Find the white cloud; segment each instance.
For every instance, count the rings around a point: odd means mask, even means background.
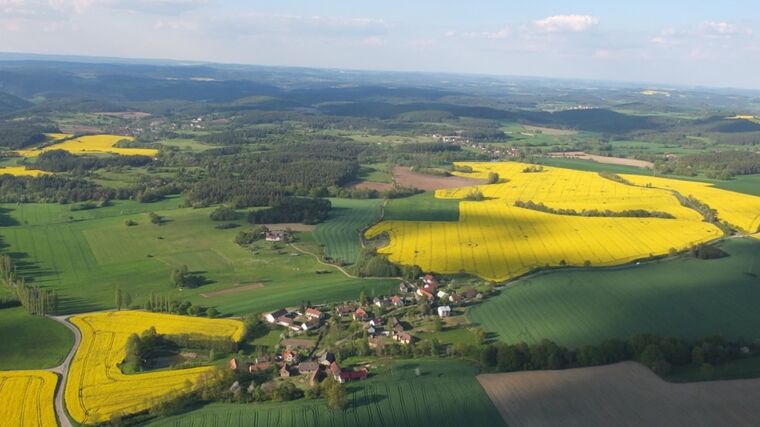
[[[721,21],[706,21],[699,25],[698,29],[699,33],[706,37],[715,37],[726,38],[738,35],[752,35],[752,29],[746,25]]]
[[[599,20],[598,18],[590,15],[555,15],[534,21],[534,25],[542,31],[551,32],[581,32],[589,29],[598,24]]]

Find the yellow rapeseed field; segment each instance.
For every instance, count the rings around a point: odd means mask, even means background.
[[[21,427],[32,426],[57,426],[57,421],[53,404],[56,385],[58,379],[56,374],[47,371],[30,370],[26,371],[0,371],[0,425],[10,427],[17,426]]]
[[[112,146],[117,142],[124,139],[133,141],[133,137],[101,134],[103,135],[88,135],[66,140],[59,143],[46,146],[40,149],[20,150],[16,151],[23,157],[36,157],[43,152],[53,150],[64,150],[74,154],[90,154],[109,153],[125,155],[138,155],[153,156],[157,155],[158,150],[154,149],[140,148],[117,148]],[[67,134],[46,134],[54,140],[59,140],[72,136]]]
[[[747,233],[755,233],[760,232],[760,197],[724,190],[713,187],[708,183],[695,182],[672,179],[630,175],[622,175],[623,178],[637,185],[653,187],[676,191],[684,196],[693,196],[717,211],[718,218]]]
[[[389,244],[379,250],[393,261],[408,265],[415,264],[427,271],[443,273],[470,272],[490,280],[505,280],[541,267],[565,265],[583,265],[589,262],[594,266],[615,265],[654,255],[667,254],[671,248],[679,250],[720,237],[722,232],[711,224],[703,222],[700,214],[681,205],[669,190],[628,185],[603,178],[596,173],[548,167],[541,172],[527,173],[522,171],[530,165],[513,162],[501,163],[457,163],[472,167],[474,173],[461,175],[484,178],[491,172],[497,172],[505,183],[436,191],[436,197],[461,199],[476,188],[487,198],[483,201],[462,201],[459,205],[460,217],[458,222],[384,221],[370,228],[365,235],[370,238],[386,232],[390,238]],[[668,212],[674,219],[655,218],[590,217],[558,215],[515,207],[514,201],[539,202],[556,209],[591,209],[619,211],[633,209]]]
[[[82,331],[82,342],[72,362],[65,392],[68,410],[73,419],[81,423],[94,423],[108,421],[114,415],[125,415],[135,413],[146,409],[176,392],[188,391],[194,387],[202,375],[213,368],[207,367],[151,372],[127,375],[122,373],[118,365],[125,358],[125,348],[128,336],[133,333],[139,334],[153,326],[159,334],[176,334],[189,333],[220,337],[229,337],[236,341],[242,339],[243,325],[240,321],[228,319],[210,319],[135,311],[93,313],[75,316],[70,320]]]
[[[31,176],[35,177],[37,176],[50,174],[49,172],[33,169],[28,169],[23,166],[8,166],[4,167],[0,167],[0,175],[4,174],[8,174],[16,176]]]

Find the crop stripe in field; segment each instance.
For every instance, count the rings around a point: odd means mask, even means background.
[[[19,412],[19,426],[25,426],[26,406],[27,402],[29,402],[28,397],[30,386],[31,378],[25,377],[26,384],[24,388],[24,394]]]
[[[35,406],[38,424],[40,426],[44,425],[43,421],[43,417],[42,415],[44,402],[43,398],[44,398],[43,394],[45,387],[45,377],[35,377],[39,380],[40,384],[37,390],[37,395],[34,402],[36,402]]]

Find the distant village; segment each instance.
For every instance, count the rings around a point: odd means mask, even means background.
[[[395,294],[348,302],[331,307],[321,306],[305,306],[297,308],[282,308],[262,315],[262,320],[274,329],[281,329],[284,336],[293,337],[281,340],[281,350],[271,354],[260,354],[247,361],[236,358],[229,359],[229,368],[238,372],[246,372],[253,375],[275,371],[280,378],[303,377],[312,387],[329,376],[339,383],[365,379],[369,376],[368,366],[341,367],[335,353],[326,349],[319,350],[318,345],[308,351],[303,351],[309,341],[297,337],[319,330],[330,318],[334,323],[348,323],[361,326],[361,336],[366,336],[367,348],[375,350],[391,344],[410,347],[416,340],[414,326],[402,319],[404,309],[423,308],[438,319],[445,319],[451,316],[454,308],[481,300],[485,296],[473,287],[457,289],[442,285],[437,278],[428,273],[415,281],[402,280]]]

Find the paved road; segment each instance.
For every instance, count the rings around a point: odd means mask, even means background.
[[[64,402],[64,393],[71,362],[75,354],[81,343],[81,335],[78,329],[68,321],[68,316],[48,316],[52,319],[62,324],[73,332],[75,339],[74,344],[62,364],[49,370],[61,375],[61,381],[56,391],[55,400],[55,409],[60,427],[73,427],[71,422],[66,413]]]

